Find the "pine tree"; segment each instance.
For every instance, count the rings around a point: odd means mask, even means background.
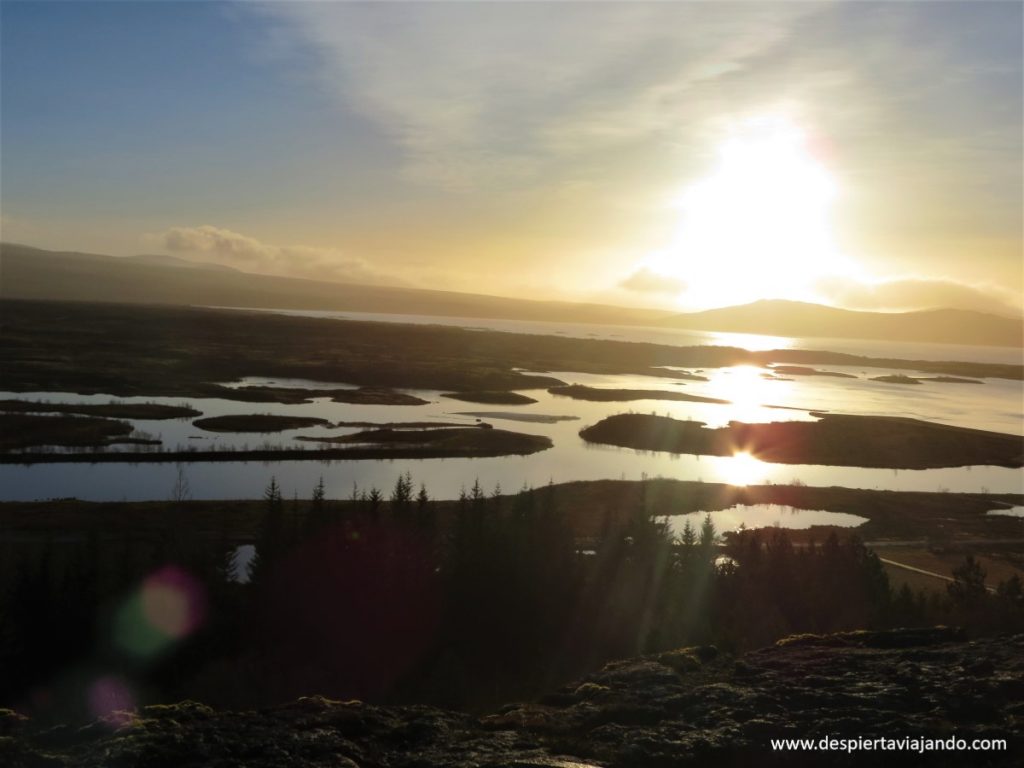
[[[684,523],[683,530],[679,537],[679,542],[687,554],[693,551],[697,543],[697,535],[695,529],[688,518]]]
[[[710,555],[713,551],[718,539],[717,531],[712,520],[710,512],[705,514],[701,527],[699,537],[699,546],[706,554]]]
[[[417,521],[423,527],[428,527],[432,522],[430,514],[429,504],[430,500],[425,484],[421,483],[416,499],[417,513]]]
[[[379,514],[381,505],[383,501],[383,495],[376,487],[372,487],[368,494],[366,495],[367,511],[371,518],[376,518]]]
[[[411,474],[408,472],[399,476],[396,481],[390,499],[393,514],[399,518],[407,516],[412,499],[412,487],[413,489]]]
[[[263,494],[265,509],[262,530],[256,545],[256,552],[249,564],[249,580],[255,585],[260,585],[265,580],[267,572],[273,568],[282,553],[285,543],[283,539],[284,532],[283,504],[280,487],[273,475]]]
[[[968,554],[963,564],[952,570],[953,580],[947,587],[948,593],[955,606],[962,609],[972,609],[981,605],[987,596],[985,584],[986,573],[972,555]]]

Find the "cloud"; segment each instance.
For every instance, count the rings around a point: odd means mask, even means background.
[[[1016,317],[1021,315],[1020,297],[1001,287],[988,284],[973,285],[947,279],[909,276],[884,280],[865,282],[838,278],[820,281],[815,287],[819,295],[828,302],[850,309],[888,311],[946,308],[959,308]]]
[[[687,287],[683,280],[669,276],[659,274],[645,267],[641,267],[619,283],[618,287],[635,292],[653,294],[677,295],[683,293]]]
[[[666,4],[413,3],[396,8],[387,3],[253,3],[252,11],[275,21],[275,42],[290,34],[298,60],[306,62],[312,50],[323,90],[341,109],[367,118],[403,151],[403,171],[413,180],[454,190],[471,190],[501,182],[513,184],[534,180],[556,167],[564,173],[567,159],[584,158],[608,148],[636,142],[675,143],[704,124],[706,117],[723,106],[708,94],[690,100],[690,90],[744,69],[749,61],[786,44],[797,21],[818,9],[801,3],[718,5],[710,3]]]
[[[279,246],[267,244],[247,235],[209,225],[196,227],[174,227],[163,232],[144,236],[144,240],[152,247],[159,247],[174,253],[200,254],[215,262],[248,271],[284,276],[341,282],[380,284],[403,284],[398,279],[371,267],[366,261],[348,256],[336,250],[301,246]]]

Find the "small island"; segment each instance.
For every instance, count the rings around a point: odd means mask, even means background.
[[[0,413],[0,451],[12,451],[45,446],[95,448],[104,447],[120,443],[158,444],[161,441],[130,437],[134,429],[129,422],[102,418],[72,415],[48,415],[9,413]]]
[[[245,414],[243,415],[228,415],[204,418],[194,421],[193,425],[207,431],[215,432],[236,433],[250,432],[261,433],[268,433],[330,424],[327,420],[321,418],[264,414]]]
[[[622,402],[638,400],[663,400],[697,402],[717,404],[730,404],[728,400],[686,394],[678,392],[659,390],[620,389],[610,388],[606,389],[591,387],[584,385],[568,385],[549,388],[548,392],[554,395],[568,397],[578,400],[601,402]]]
[[[805,366],[791,365],[773,365],[770,370],[776,374],[783,374],[791,376],[825,376],[830,377],[855,379],[857,376],[846,373],[831,371],[820,370]]]
[[[937,376],[933,377],[920,377],[918,381],[927,381],[939,383],[974,384],[984,384],[984,381],[978,379],[949,376]]]
[[[486,418],[526,422],[551,424],[566,421],[579,420],[579,416],[563,415],[556,415],[529,413],[506,412],[496,411],[459,411],[455,415],[463,415],[481,418]]]
[[[909,385],[919,385],[925,382],[969,384],[984,384],[982,380],[947,376],[925,377],[913,377],[902,374],[891,374],[871,378],[871,380],[886,383]]]
[[[311,402],[314,398],[329,398],[332,402],[367,405],[422,405],[429,402],[421,398],[388,388],[370,387],[327,389],[315,389],[263,386],[250,386],[233,388],[216,385],[215,391],[210,392],[208,396],[247,402],[270,402],[286,404],[302,404]]]
[[[902,374],[891,374],[871,378],[870,380],[885,383],[905,385],[920,385],[922,380]]]
[[[442,397],[473,403],[503,405],[522,405],[536,403],[536,399],[517,392],[507,391],[481,391],[466,391],[446,393],[442,393]]]
[[[1024,466],[1024,438],[1012,435],[931,423],[907,418],[813,413],[820,419],[814,422],[730,423],[726,427],[711,429],[701,423],[643,414],[620,414],[609,417],[580,431],[586,441],[636,449],[698,455],[732,456],[738,453],[747,453],[762,461],[774,463],[912,469],[989,465],[1016,468]]]
[[[532,454],[552,447],[552,441],[546,437],[495,429],[486,423],[473,426],[417,428],[388,428],[370,429],[347,435],[323,437],[297,437],[296,440],[328,446],[319,448],[301,446],[230,449],[207,449],[56,453],[47,451],[0,453],[0,464],[75,463],[104,463],[117,462],[146,463],[264,461],[318,461],[493,457]],[[128,437],[111,442],[138,442]],[[85,418],[81,417],[52,417],[57,418]]]
[[[202,412],[185,405],[176,406],[152,403],[123,403],[113,402],[101,404],[76,404],[18,400],[0,400],[0,411],[15,413],[56,413],[101,416],[126,419],[149,420],[162,420],[200,416]]]
[[[416,428],[394,428],[388,427],[365,430],[347,435],[320,437],[304,437],[296,438],[309,442],[326,443],[335,446],[354,446],[347,450],[354,458],[420,458],[477,457],[531,454],[552,447],[552,441],[545,437],[497,429],[485,423],[472,426]],[[339,451],[339,457],[343,457],[345,452]]]

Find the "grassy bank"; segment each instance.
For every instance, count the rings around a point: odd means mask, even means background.
[[[192,462],[279,461],[307,460],[312,461],[452,458],[491,457],[530,454],[550,448],[553,443],[546,437],[501,430],[466,427],[410,431],[385,429],[363,431],[355,435],[321,439],[308,438],[309,442],[328,442],[332,444],[351,444],[351,447],[310,448],[282,447],[252,449],[188,450],[151,450],[143,452],[129,451],[86,453],[20,452],[0,455],[0,464],[75,463],[169,463]]]

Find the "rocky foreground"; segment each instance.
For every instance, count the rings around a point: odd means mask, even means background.
[[[939,628],[794,637],[736,659],[707,648],[693,648],[617,662],[534,703],[509,705],[493,715],[479,717],[422,706],[379,706],[314,697],[264,711],[220,712],[193,702],[147,707],[121,724],[100,721],[83,727],[39,727],[15,713],[0,711],[0,764],[14,768],[132,766],[151,768],[197,766],[380,768],[563,768],[612,767],[899,764],[953,766],[976,765],[1024,765],[1024,636],[967,641],[955,630]],[[773,752],[771,738],[871,737],[948,739],[953,735],[966,739],[1007,739],[1007,751],[929,753],[923,757],[896,752]]]

